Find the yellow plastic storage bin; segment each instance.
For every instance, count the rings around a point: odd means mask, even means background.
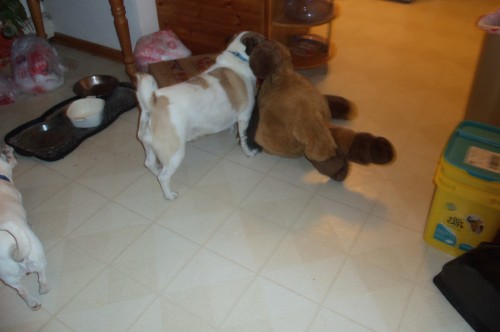
[[[424,234],[424,239],[428,244],[453,256],[457,256],[477,246],[482,242],[492,241],[495,236],[500,229],[500,128],[472,121],[464,121],[456,129],[449,140],[437,169],[434,180],[436,187]]]

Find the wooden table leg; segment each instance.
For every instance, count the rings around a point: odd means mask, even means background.
[[[123,56],[123,61],[125,65],[127,73],[133,82],[135,81],[136,71],[135,61],[131,45],[130,34],[129,30],[128,21],[126,17],[126,13],[123,0],[109,0],[109,2],[114,19],[114,24],[121,48]]]
[[[43,22],[42,13],[40,5],[40,0],[27,0],[27,3],[28,7],[35,29],[37,36],[44,38],[47,38],[47,35],[45,31]]]

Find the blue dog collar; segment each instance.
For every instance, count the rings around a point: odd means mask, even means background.
[[[249,60],[244,57],[241,53],[234,51],[230,51],[228,52],[235,56],[239,59],[245,62],[249,62]]]
[[[0,174],[0,179],[3,180],[8,181],[6,182],[11,182],[11,181],[7,176]]]

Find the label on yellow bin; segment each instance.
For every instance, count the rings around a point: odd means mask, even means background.
[[[480,242],[484,241],[483,234],[486,224],[480,216],[472,214],[465,216],[459,215],[450,211],[446,212],[446,210],[454,210],[455,208],[453,203],[447,203],[444,211],[441,217],[441,222],[436,225],[433,235],[433,239],[449,246],[457,248],[461,251],[467,251],[477,246]],[[455,254],[455,252],[451,252],[450,253]]]
[[[437,224],[436,229],[434,235],[434,239],[435,239],[442,242],[452,246],[456,246],[457,238],[453,230],[448,227],[441,224]]]
[[[471,146],[468,151],[465,161],[468,164],[479,168],[496,173],[500,173],[500,154],[473,146]]]

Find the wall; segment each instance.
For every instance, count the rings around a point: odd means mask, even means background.
[[[114,27],[114,19],[112,15],[110,6],[108,1],[104,0],[47,0],[42,3],[42,8],[49,13],[52,18],[54,26],[56,32],[76,38],[120,50],[119,42]],[[158,24],[156,12],[155,0],[124,0],[124,1],[133,48],[137,39],[144,35],[158,30]]]

